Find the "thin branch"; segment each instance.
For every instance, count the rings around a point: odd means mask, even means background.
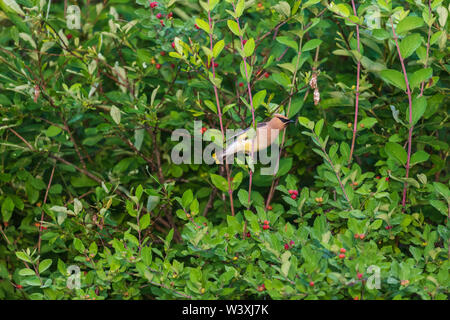
[[[360,79],[361,63],[358,55],[357,61],[358,59],[357,66],[356,98],[355,105],[355,115],[354,119],[353,132],[352,141],[349,159],[348,162],[348,166],[351,163],[354,149],[355,145],[358,120],[359,97],[360,95],[359,89],[360,87]],[[356,25],[357,43],[357,48],[359,54],[360,52],[360,39],[359,26],[357,23]],[[357,16],[356,6],[355,5],[354,0],[351,0],[353,9],[354,15]]]
[[[412,96],[410,88],[406,70],[404,60],[401,54],[400,48],[398,42],[398,38],[395,32],[395,30],[391,16],[390,19],[393,35],[397,49],[399,58],[401,64],[406,86],[406,90],[408,98],[409,108],[409,122],[408,145],[407,155],[406,172],[406,180],[409,176],[410,162],[411,157],[412,135],[414,127],[412,121]],[[403,191],[402,205],[404,208],[406,204],[407,192],[407,188],[408,184],[405,180]]]
[[[214,82],[213,85],[215,96],[218,114],[220,125],[222,136],[222,141],[225,142],[225,134],[223,125],[222,114],[217,87]],[[233,217],[235,213],[234,210],[233,195],[230,170],[229,169],[228,164],[225,163],[226,174],[227,176],[228,192],[230,200],[231,213]],[[209,33],[210,50],[213,51],[213,27],[211,15],[211,12],[208,8],[208,20],[210,32]],[[212,71],[213,77],[214,81],[216,77],[214,61],[214,57],[212,57],[211,60]],[[210,0],[208,0],[208,7],[209,9]]]

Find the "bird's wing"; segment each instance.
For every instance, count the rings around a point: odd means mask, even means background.
[[[235,134],[230,137],[227,137],[226,141],[228,142],[237,138],[237,140],[243,140],[247,138],[248,136],[247,134],[251,127],[250,127]],[[262,122],[257,124],[257,128],[259,128],[263,127],[267,125],[267,122]]]

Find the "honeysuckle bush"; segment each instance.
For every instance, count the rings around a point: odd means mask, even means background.
[[[448,31],[448,2],[438,0],[430,1],[241,1],[126,1],[122,0],[77,2],[80,10],[44,0],[1,0],[0,23],[0,206],[0,298],[6,299],[448,299],[449,277],[449,211],[447,115],[449,78]],[[178,141],[171,141],[172,130],[183,128],[208,140],[219,140],[226,129],[247,128],[270,117],[274,113],[284,113],[297,122],[280,135],[281,157],[276,175],[260,175],[261,165],[174,164],[170,154]],[[194,119],[203,121],[201,134],[194,125]]]

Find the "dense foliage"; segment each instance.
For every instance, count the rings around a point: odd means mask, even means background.
[[[0,207],[0,299],[296,299],[447,299],[449,287],[449,226],[450,202],[447,137],[449,92],[448,2],[442,0],[426,1],[357,0],[332,2],[315,0],[245,0],[78,1],[80,16],[68,1],[0,0]],[[284,113],[297,122],[280,135],[282,154],[277,175],[260,175],[260,165],[173,164],[171,150],[180,142],[170,139],[173,130],[182,128],[205,139],[220,138],[227,128],[245,128],[270,118],[273,113]],[[194,120],[202,120],[203,126],[194,128]]]

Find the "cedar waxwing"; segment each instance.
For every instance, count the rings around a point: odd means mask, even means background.
[[[249,135],[251,127],[227,139],[228,141],[232,139],[235,140],[231,144],[226,147],[226,149],[216,155],[215,153],[213,157],[218,165],[220,163],[228,156],[240,152],[251,154],[253,148],[253,152],[257,152],[270,146],[277,138],[280,131],[286,128],[288,124],[295,121],[289,119],[285,116],[280,114],[274,114],[272,119],[270,121],[257,124],[256,134],[253,138]],[[252,144],[254,145],[252,149]]]

